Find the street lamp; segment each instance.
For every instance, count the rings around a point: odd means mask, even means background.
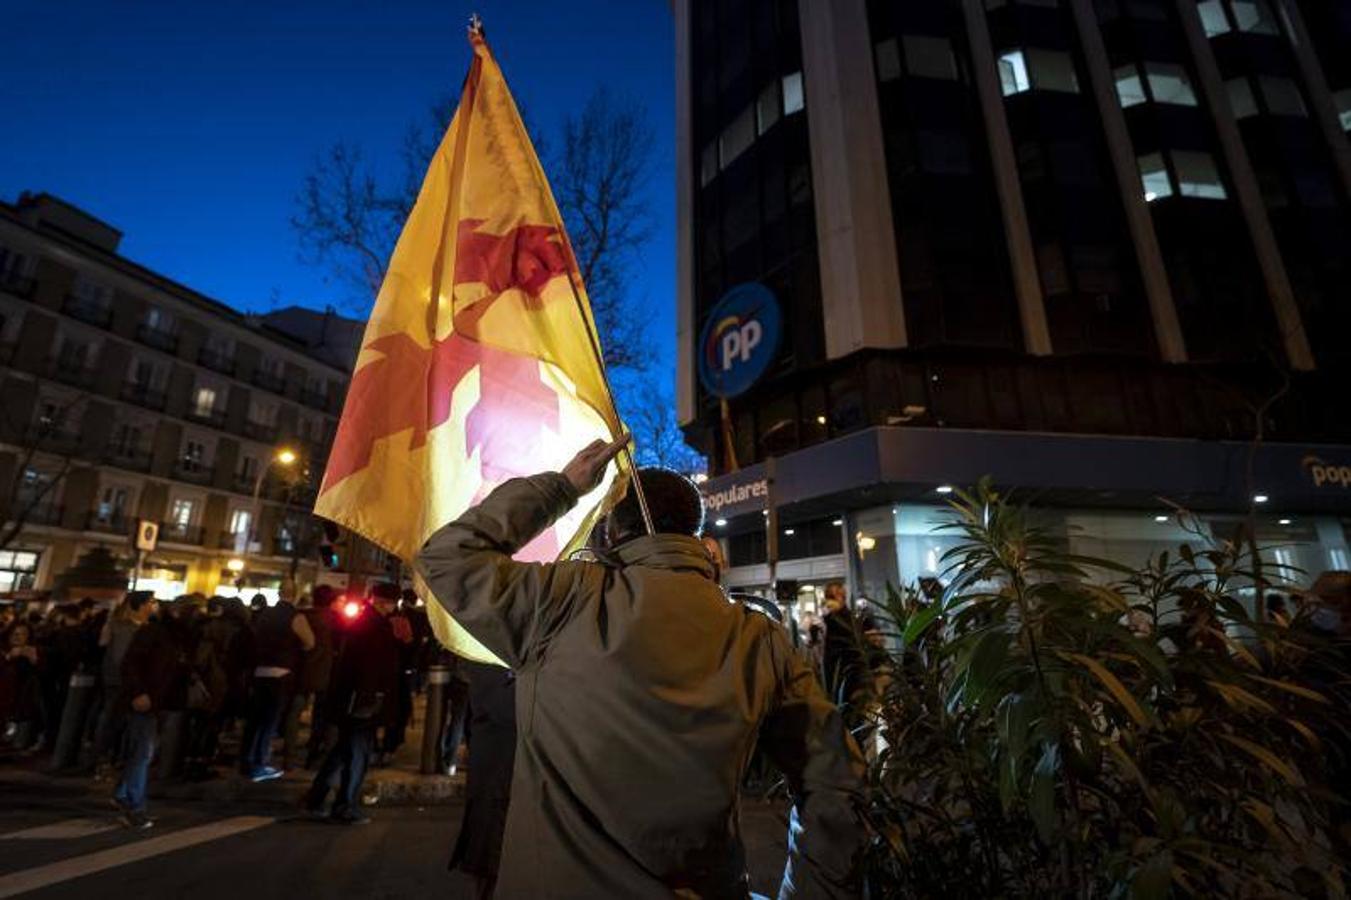
[[[280,448],[266,465],[260,467],[253,490],[252,503],[249,526],[245,533],[245,549],[247,549],[249,532],[257,530],[259,521],[261,488],[266,474],[273,465],[288,467],[294,464],[298,459],[297,453],[289,448]]]
[[[233,573],[237,574],[243,570],[245,566],[245,564],[243,560],[239,558],[231,558],[226,565],[227,569]]]

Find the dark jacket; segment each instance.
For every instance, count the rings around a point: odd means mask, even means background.
[[[565,477],[552,473],[504,482],[479,505],[429,538],[414,564],[436,599],[463,628],[516,672],[517,747],[497,896],[543,898],[747,897],[748,891],[738,808],[739,786],[756,741],[785,773],[797,807],[782,897],[856,897],[863,832],[856,809],[862,798],[862,760],[837,711],[782,627],[760,614],[730,603],[718,587],[705,547],[694,537],[660,533],[620,545],[613,565],[574,561],[544,564],[516,562],[511,557],[571,508],[578,496]]]
[[[315,646],[305,657],[297,690],[304,695],[328,690],[337,653],[335,631],[337,627],[335,623],[336,613],[330,608],[318,609],[308,609],[303,611],[315,638]]]
[[[304,659],[305,651],[299,636],[294,631],[293,620],[301,614],[290,602],[282,601],[275,605],[261,610],[252,622],[256,645],[256,666],[280,667],[288,669],[294,675],[299,676]]]
[[[337,659],[328,696],[328,709],[330,721],[340,724],[382,725],[391,726],[397,721],[397,692],[399,681],[399,644],[387,619],[374,609],[369,607],[363,610],[358,620],[349,626],[341,651]],[[358,718],[353,715],[353,710],[375,695],[381,699],[376,708],[370,715]]]
[[[142,694],[149,695],[152,712],[183,709],[186,705],[189,662],[185,643],[180,640],[174,624],[165,621],[151,620],[137,630],[122,662],[122,681],[123,695],[127,704]]]

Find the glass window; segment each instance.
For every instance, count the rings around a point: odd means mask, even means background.
[[[1002,91],[1004,97],[1030,90],[1031,84],[1023,51],[1019,50],[1005,52],[1000,55],[998,62]]]
[[[1122,107],[1126,108],[1147,102],[1143,83],[1136,65],[1132,64],[1119,67],[1114,72],[1117,93]]]
[[[167,332],[173,330],[173,316],[166,311],[158,307],[151,306],[147,308],[145,313],[144,322],[147,327],[155,330]]]
[[[898,79],[901,74],[901,64],[898,44],[895,38],[889,38],[875,45],[875,58],[877,77],[880,82],[886,82]]]
[[[720,141],[720,156],[722,168],[726,168],[753,144],[755,137],[754,106],[747,106],[723,131]]]
[[[1341,126],[1345,131],[1351,131],[1351,88],[1336,91],[1333,96],[1338,113]]]
[[[1241,119],[1257,115],[1259,111],[1251,85],[1247,78],[1236,78],[1227,81],[1225,85],[1231,107],[1236,118]]]
[[[1282,77],[1260,76],[1258,80],[1268,113],[1273,115],[1306,116],[1307,112],[1297,85],[1292,80]]]
[[[1181,65],[1157,62],[1145,62],[1144,67],[1149,84],[1149,88],[1155,102],[1191,106],[1196,106],[1197,102],[1186,71]]]
[[[1141,177],[1145,201],[1151,202],[1164,197],[1171,196],[1173,192],[1163,157],[1161,153],[1152,153],[1137,158]]]
[[[215,409],[217,394],[215,389],[210,387],[199,387],[196,392],[194,399],[194,410],[197,416],[208,416],[212,415]]]
[[[191,525],[196,512],[196,500],[183,498],[177,498],[172,502],[168,524],[180,527],[187,527]]]
[[[201,441],[189,439],[185,443],[183,457],[183,467],[188,470],[194,470],[198,468],[202,465],[205,455],[205,446]]]
[[[800,71],[784,76],[782,80],[783,92],[783,108],[785,116],[801,111],[805,104],[802,75]]]
[[[232,511],[229,526],[229,533],[233,535],[247,534],[249,530],[251,522],[251,511],[246,509],[236,509]]]
[[[1192,151],[1174,151],[1171,155],[1177,174],[1179,193],[1184,196],[1214,199],[1225,199],[1227,195],[1213,157],[1208,153]]]
[[[762,90],[757,100],[756,112],[757,124],[757,133],[762,135],[780,119],[780,111],[781,95],[779,83],[775,81]]]
[[[1031,49],[1027,51],[1028,66],[1031,72],[1033,86],[1037,89],[1061,92],[1077,93],[1079,89],[1073,63],[1069,53],[1038,49]]]
[[[1230,31],[1230,26],[1225,12],[1222,6],[1221,0],[1204,0],[1196,5],[1206,36],[1211,37]]]
[[[1280,34],[1276,21],[1266,0],[1230,0],[1234,21],[1240,31],[1252,33],[1275,35]]]
[[[903,37],[907,70],[912,76],[948,80],[956,80],[957,74],[955,59],[950,43],[947,39],[938,37],[913,35],[908,35]]]
[[[701,155],[701,186],[707,186],[717,175],[719,170],[717,141],[711,141],[705,146]]]

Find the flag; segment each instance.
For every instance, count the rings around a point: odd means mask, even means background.
[[[470,29],[474,57],[454,117],[431,162],[415,204],[395,248],[368,323],[315,507],[316,514],[343,525],[408,562],[426,539],[511,477],[559,469],[588,442],[622,433],[606,382],[585,290],[548,183],[501,72],[480,32]],[[622,489],[613,466],[600,486],[516,557],[531,561],[551,561],[585,538],[605,499]],[[427,608],[438,640],[459,654],[489,662],[494,658],[433,602]]]

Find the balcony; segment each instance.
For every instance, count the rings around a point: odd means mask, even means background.
[[[203,410],[194,408],[188,410],[185,414],[185,418],[192,422],[218,428],[223,428],[226,420],[226,411],[222,409]]]
[[[256,473],[252,473],[236,471],[232,476],[231,485],[231,489],[237,493],[252,494],[257,484],[257,478]]]
[[[156,411],[163,411],[166,400],[166,393],[162,390],[158,390],[146,384],[129,380],[123,386],[120,395],[122,399]]]
[[[198,363],[204,367],[233,377],[236,367],[236,362],[233,354],[222,353],[203,346],[198,355]]]
[[[146,472],[150,469],[152,458],[151,451],[136,447],[108,446],[103,456],[103,462],[121,468],[139,472]]]
[[[323,411],[327,411],[329,406],[327,393],[311,390],[307,388],[301,391],[299,398],[302,403],[313,408]]]
[[[159,534],[159,540],[164,542],[182,544],[199,545],[203,544],[204,530],[202,526],[162,521]]]
[[[179,480],[197,484],[210,484],[214,478],[214,467],[206,466],[200,463],[193,462],[188,460],[181,459],[175,462],[173,470],[173,477]]]
[[[274,442],[277,437],[278,429],[276,425],[258,422],[251,419],[246,419],[243,426],[243,432],[247,437],[264,442]]]
[[[177,348],[179,339],[177,334],[145,324],[138,326],[136,334],[137,340],[146,345],[167,353],[174,353]]]
[[[73,294],[68,294],[63,301],[62,310],[66,315],[99,328],[106,328],[110,325],[112,317],[112,309],[110,304],[90,300]]]
[[[53,379],[69,385],[80,387],[88,387],[92,386],[96,377],[96,371],[94,367],[75,357],[57,357],[47,359],[47,373]]]
[[[30,506],[31,501],[19,496],[11,506],[9,512],[4,518],[9,521],[13,514],[18,514],[23,516],[25,524],[32,525],[39,525],[58,526],[62,519],[63,509],[61,505],[49,502],[41,502]]]
[[[30,277],[22,276],[15,272],[0,273],[0,289],[12,295],[26,299],[32,296],[36,281]]]
[[[274,373],[261,369],[255,369],[251,376],[250,380],[254,385],[279,394],[284,393],[285,385],[285,381],[283,377]]]
[[[132,531],[132,520],[120,512],[109,515],[101,515],[96,511],[91,511],[86,518],[86,530],[101,533],[121,535],[130,535]]]

